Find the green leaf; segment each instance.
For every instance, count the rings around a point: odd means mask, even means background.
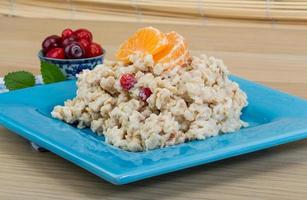
[[[41,64],[41,72],[44,83],[46,84],[63,81],[67,79],[66,78],[65,76],[59,68],[54,64],[53,64],[46,62],[42,61]]]
[[[33,74],[29,72],[23,71],[15,71],[17,72],[12,72],[7,74],[4,78],[5,86],[10,90],[14,90],[24,88],[31,87],[35,85],[35,78]]]

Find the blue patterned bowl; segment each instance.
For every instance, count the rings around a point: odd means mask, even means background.
[[[93,69],[96,65],[101,64],[103,63],[105,52],[104,48],[103,50],[103,54],[99,56],[90,58],[76,59],[56,59],[44,57],[42,51],[39,51],[38,56],[41,62],[42,61],[43,61],[57,65],[66,77],[68,79],[75,79],[77,74],[81,72],[85,69]]]

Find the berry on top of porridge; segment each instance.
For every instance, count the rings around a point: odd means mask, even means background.
[[[70,100],[65,101],[63,106],[55,106],[52,112],[52,116],[71,124],[77,124],[78,128],[90,127],[92,131],[100,135],[104,135],[107,143],[128,151],[144,151],[173,145],[193,140],[201,140],[223,133],[233,132],[248,125],[240,119],[242,109],[247,105],[247,96],[239,87],[239,85],[228,78],[229,72],[222,60],[202,55],[200,57],[190,56],[187,45],[183,37],[176,32],[164,33],[152,27],[147,27],[139,30],[120,46],[116,56],[117,61],[106,61],[92,70],[84,70],[78,77],[77,84],[78,88],[76,97]]]

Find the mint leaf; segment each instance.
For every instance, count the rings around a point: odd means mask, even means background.
[[[53,64],[46,62],[42,61],[44,62],[41,62],[41,72],[44,83],[47,84],[51,83],[58,82],[66,80],[65,76],[64,75],[60,69],[54,64]]]
[[[35,85],[35,78],[33,74],[29,72],[23,71],[15,71],[17,72],[12,72],[7,74],[4,78],[5,85],[7,89],[12,90],[20,89],[22,88],[31,87]]]

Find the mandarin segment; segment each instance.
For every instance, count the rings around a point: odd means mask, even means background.
[[[140,29],[126,41],[122,44],[116,56],[118,60],[124,61],[125,63],[129,63],[129,57],[133,54],[138,54],[142,55],[151,54],[156,64],[159,63],[163,65],[164,70],[169,70],[178,65],[184,66],[187,62],[190,57],[188,48],[186,43],[183,37],[179,34],[173,31],[165,34],[158,30],[152,27],[146,27]]]
[[[143,54],[150,54],[154,55],[163,49],[164,49],[168,42],[165,34],[159,31],[159,30],[152,27],[147,27],[139,29],[134,35],[133,35],[121,45],[116,55],[117,59],[125,62],[129,62],[129,56],[135,53],[141,52]]]
[[[155,62],[163,64],[167,66],[167,69],[170,69],[178,65],[182,65],[186,63],[188,58],[189,58],[189,53],[187,45],[183,37],[179,34],[173,31],[168,33],[167,32],[166,36],[168,40],[168,45],[161,51],[154,55],[153,54],[153,58]]]

